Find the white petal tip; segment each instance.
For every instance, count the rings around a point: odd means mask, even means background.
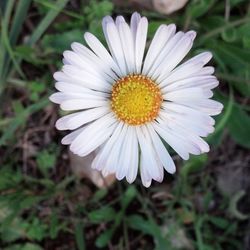
[[[61,144],[64,145],[69,145],[70,143],[66,135],[63,139],[62,137]]]
[[[172,175],[176,173],[176,168],[169,168],[165,170],[170,174],[172,174]]]
[[[148,23],[148,19],[146,17],[142,17],[140,21],[141,22],[145,25],[149,24]]]
[[[194,31],[190,31],[186,33],[191,39],[193,41],[195,38],[197,33]]]
[[[85,40],[87,41],[87,40],[92,38],[94,35],[89,32],[85,32],[84,35],[83,35]]]
[[[208,52],[205,52],[206,58],[206,62],[210,61],[212,59],[213,55],[210,51],[206,51]]]
[[[147,181],[149,182],[144,182],[143,185],[144,187],[149,188],[151,185],[151,181]]]
[[[61,72],[59,71],[58,71],[53,74],[53,78],[56,80],[58,80],[58,78]]]
[[[134,12],[131,17],[131,18],[135,18],[140,19],[141,17],[141,16],[138,12]]]
[[[223,104],[222,104],[218,102],[217,101],[217,106],[214,113],[215,115],[219,115],[222,111],[224,107]]]
[[[50,97],[49,95],[49,100],[54,103],[56,104],[60,104],[60,102],[57,97],[57,93],[52,94]]]
[[[59,130],[67,130],[68,129],[65,125],[61,120],[60,118],[59,121],[58,119],[55,125],[56,129]]]
[[[134,179],[128,179],[126,176],[126,181],[130,184],[131,184],[136,180]]]
[[[173,32],[177,31],[176,30],[176,25],[174,24],[170,24],[169,26],[168,24],[168,29]]]

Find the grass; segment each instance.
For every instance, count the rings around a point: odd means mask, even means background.
[[[216,98],[224,103],[224,111],[217,119],[215,132],[208,139],[212,151],[206,155],[193,157],[185,163],[173,154],[178,170],[174,176],[166,175],[163,184],[154,183],[150,189],[143,188],[139,179],[131,186],[124,181],[115,183],[108,188],[98,189],[88,179],[81,179],[71,172],[68,150],[60,144],[62,134],[55,130],[54,125],[60,111],[48,101],[48,96],[53,90],[52,74],[61,67],[61,54],[74,41],[82,42],[83,32],[88,30],[103,40],[101,29],[101,18],[106,15],[124,14],[128,19],[132,12],[131,9],[115,5],[109,0],[74,1],[62,0],[49,1],[33,0],[2,0],[0,4],[1,31],[0,44],[0,87],[1,101],[0,124],[0,249],[6,250],[75,249],[137,249],[176,250],[180,249],[215,250],[246,250],[250,248],[249,227],[250,213],[249,209],[250,173],[249,169],[250,125],[249,111],[250,81],[250,11],[249,1],[245,0],[218,1],[214,0],[192,0],[181,10],[167,17],[152,10],[142,11],[150,20],[149,31],[150,39],[158,26],[162,23],[176,23],[179,29],[195,29],[199,35],[190,55],[198,54],[202,49],[212,51],[214,56],[212,64],[216,67],[216,74],[221,83],[216,93]]]

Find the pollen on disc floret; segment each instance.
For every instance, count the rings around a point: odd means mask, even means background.
[[[119,119],[130,125],[139,125],[144,124],[153,120],[157,117],[161,106],[162,100],[162,95],[159,88],[154,81],[147,77],[142,75],[137,74],[135,75],[129,75],[120,79],[113,85],[111,97],[111,107],[113,111]]]

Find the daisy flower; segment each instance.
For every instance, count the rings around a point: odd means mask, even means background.
[[[108,49],[91,33],[85,33],[84,37],[88,47],[76,42],[71,44],[72,51],[65,51],[62,70],[55,73],[55,87],[58,91],[50,96],[51,101],[60,105],[61,109],[72,112],[56,121],[56,128],[60,130],[74,130],[62,139],[62,144],[69,145],[72,152],[83,157],[94,151],[98,153],[92,163],[92,167],[102,172],[104,176],[114,173],[119,181],[124,178],[130,183],[134,181],[139,170],[144,187],[150,187],[152,180],[162,182],[165,170],[172,175],[177,169],[165,145],[169,145],[180,157],[187,161],[189,154],[198,155],[209,151],[209,146],[202,138],[213,132],[215,121],[211,116],[218,115],[222,109],[222,104],[210,99],[213,95],[212,89],[218,86],[218,81],[214,75],[214,68],[210,66],[205,66],[212,57],[211,52],[204,52],[186,61],[178,66],[190,50],[196,35],[195,31],[177,32],[174,24],[159,26],[146,53],[148,21],[146,17],[142,17],[137,13],[133,13],[129,25],[121,15],[114,20],[110,16],[106,16],[102,22],[103,30]]]

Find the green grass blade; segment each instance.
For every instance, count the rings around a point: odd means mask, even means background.
[[[11,14],[14,6],[15,0],[8,0],[7,3],[7,4],[4,14],[4,20],[8,26],[10,20]]]
[[[5,70],[5,66],[8,60],[7,52],[4,43],[4,38],[2,34],[1,35],[0,46],[0,52],[1,50],[0,57],[0,91],[3,87],[2,86],[4,83],[3,71]],[[5,10],[4,13],[1,13],[2,18],[1,19],[1,32],[2,33],[4,28],[4,24],[6,26],[8,26],[15,1],[14,0],[10,0],[6,2],[8,3],[7,4],[4,9]]]
[[[24,21],[27,16],[27,12],[29,7],[31,3],[31,0],[23,1],[19,0],[15,9],[15,13],[13,19],[9,37],[10,38],[6,39],[8,36],[5,34],[6,35],[1,37],[5,38],[3,42],[6,48],[7,45],[7,51],[8,51],[16,69],[20,75],[24,78],[24,76],[19,66],[19,63],[15,60],[13,50],[12,52],[11,46],[14,46],[20,33]],[[9,67],[11,66],[9,58],[8,60],[4,63],[5,67],[2,73],[3,80],[7,76],[9,71]]]
[[[3,145],[7,142],[5,141],[9,139],[13,136],[15,136],[15,133],[18,128],[27,121],[28,117],[33,113],[38,111],[44,108],[49,102],[48,97],[45,97],[45,98],[36,103],[31,105],[24,110],[24,111],[20,113],[10,122],[8,127],[0,138],[0,145]]]
[[[32,45],[38,41],[45,31],[57,16],[62,10],[68,2],[70,0],[58,0],[54,3],[57,7],[57,9],[50,9],[46,16],[44,17],[37,27],[34,32],[31,36],[28,42],[29,45]]]
[[[234,99],[233,91],[231,87],[230,89],[230,94],[228,102],[226,104],[225,110],[222,118],[217,124],[214,132],[211,136],[215,137],[225,128],[227,124],[233,109]],[[208,138],[210,138],[209,136]]]
[[[83,234],[84,234],[84,230],[82,222],[77,222],[75,226],[75,236],[78,249],[79,250],[83,250],[87,249],[85,247],[85,242]]]
[[[51,3],[51,1],[37,0],[33,0],[37,3],[41,5],[50,9],[58,10],[56,9],[58,8],[55,3]],[[72,11],[64,10],[62,10],[62,14],[63,13],[69,16],[77,19],[82,21],[84,20],[84,16],[83,16]]]
[[[227,23],[227,24],[210,31],[204,35],[197,41],[196,46],[199,46],[203,44],[203,43],[209,39],[214,37],[220,34],[224,31],[231,28],[236,27],[243,24],[248,23],[250,22],[250,17],[247,16],[247,17],[242,18],[232,22]]]
[[[4,46],[8,55],[12,61],[15,68],[18,73],[24,78],[25,78],[25,76],[20,67],[19,64],[15,58],[14,53],[11,46],[7,31],[7,23],[6,25],[5,20],[2,20],[2,31],[1,33]],[[5,68],[3,70],[3,74],[4,78],[6,74],[6,70],[8,73],[8,69],[6,67],[8,63],[9,62],[5,61],[4,66]]]
[[[14,17],[12,23],[12,25],[10,33],[10,42],[12,46],[15,45],[16,42],[22,28],[23,23],[27,16],[27,12],[31,3],[31,0],[24,0],[26,1],[19,0],[17,5]]]

